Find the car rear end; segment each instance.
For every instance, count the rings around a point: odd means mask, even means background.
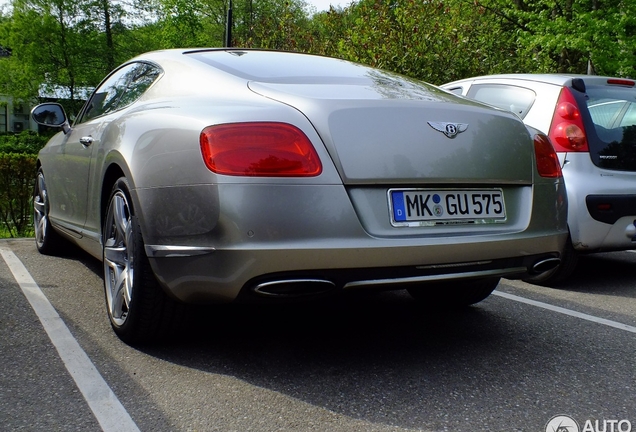
[[[191,106],[191,115],[201,119],[223,113],[225,121],[202,129],[200,152],[182,151],[189,181],[168,189],[145,185],[142,205],[160,222],[168,201],[172,208],[188,208],[196,196],[197,214],[204,221],[197,232],[164,231],[158,222],[148,230],[146,251],[161,282],[178,298],[185,301],[230,301],[241,296],[282,297],[317,294],[334,289],[380,288],[404,288],[441,282],[505,277],[520,278],[552,268],[567,238],[565,186],[554,151],[541,134],[531,134],[516,116],[452,96],[434,87],[342,61],[321,59],[297,64],[288,54],[256,70],[243,71],[243,61],[259,65],[258,57],[266,54],[249,51],[236,55],[200,53],[200,61],[245,77],[249,92],[240,108],[240,121],[229,118],[238,108]],[[299,173],[294,167],[306,164],[279,164],[284,154],[265,155],[259,142],[279,151],[293,141],[296,149],[314,148],[297,154],[307,162],[307,170]],[[281,78],[277,66],[297,75]],[[331,74],[314,72],[327,66]],[[232,154],[237,145],[242,149],[239,155]]]
[[[636,179],[636,145],[634,139],[636,91],[634,80],[583,75],[537,74],[509,74],[476,77],[445,84],[442,88],[516,113],[527,124],[549,135],[561,162],[569,199],[569,226],[573,248],[579,252],[591,252],[636,249],[636,202],[634,198],[634,186]]]
[[[549,130],[549,134],[563,162],[563,171],[567,186],[570,205],[570,228],[574,249],[583,252],[629,249],[636,248],[636,139],[636,84],[633,80],[604,77],[578,76],[569,78],[561,89]]]

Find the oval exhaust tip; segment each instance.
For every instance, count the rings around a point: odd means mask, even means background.
[[[332,282],[327,280],[313,279],[295,279],[291,280],[285,280],[264,282],[259,284],[252,288],[253,292],[261,296],[286,298],[295,297],[313,296],[325,293],[335,289],[336,285]]]
[[[550,258],[539,261],[533,265],[532,269],[533,273],[543,273],[558,267],[561,261],[560,258]]]

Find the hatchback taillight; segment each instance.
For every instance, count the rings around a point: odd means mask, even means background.
[[[542,177],[551,178],[555,178],[562,177],[562,172],[558,157],[552,144],[547,136],[541,133],[536,133],[533,138],[538,172]]]
[[[563,88],[561,92],[553,116],[549,136],[556,150],[562,152],[588,152],[588,143],[580,111],[577,103],[569,88]]]
[[[290,124],[273,122],[251,122],[249,123],[235,123],[216,125],[207,127],[200,133],[200,145],[204,161],[209,170],[219,174],[238,176],[292,177],[307,177],[318,176],[322,171],[322,166],[319,158],[313,146],[305,134],[298,128]]]

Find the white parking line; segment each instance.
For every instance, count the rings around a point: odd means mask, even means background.
[[[84,397],[104,432],[140,432],[137,426],[71,333],[68,328],[58,314],[17,256],[9,249],[0,247],[0,254],[6,263],[25,296],[40,320],[51,341],[56,348],[66,368]]]
[[[545,303],[533,300],[496,290],[493,294],[507,299],[527,304],[574,317],[619,329],[627,331],[632,333],[636,333],[636,327],[631,326],[614,321],[605,319],[582,313]]]

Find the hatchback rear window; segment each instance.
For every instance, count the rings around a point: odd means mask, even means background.
[[[535,100],[536,96],[535,92],[530,89],[513,85],[497,84],[474,84],[469,90],[467,96],[471,98],[505,110],[511,111],[522,119],[525,117]]]
[[[592,160],[597,166],[608,169],[631,171],[636,171],[636,89],[632,87],[604,85],[606,86],[587,86],[585,103],[589,112],[589,118],[586,122],[586,127]],[[593,128],[591,128],[588,122],[593,123]]]

